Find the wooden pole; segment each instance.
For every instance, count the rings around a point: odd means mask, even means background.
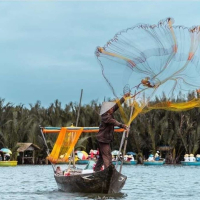
[[[118,166],[118,162],[120,155],[122,147],[124,143],[125,135],[126,131],[123,131],[123,133],[120,145],[119,151],[117,157],[116,167],[115,167],[117,170]]]
[[[81,93],[80,97],[79,106],[78,113],[76,121],[76,126],[77,128],[78,124],[80,113],[81,103],[82,99],[83,89],[81,89]],[[73,147],[73,152],[72,153],[73,157],[72,155],[73,159],[73,166],[75,169],[75,152]]]
[[[130,131],[130,127],[126,132],[124,146],[122,159],[120,169],[119,171],[121,174],[123,162],[125,154],[127,143],[128,136]],[[130,122],[130,120],[132,116],[133,112],[133,105],[131,105],[131,111],[128,125]]]
[[[48,152],[50,152],[47,144],[46,140],[42,131],[42,127],[40,125],[40,131],[44,142],[47,149],[46,150],[48,157],[50,153]],[[56,170],[54,165],[51,163],[52,167],[54,171],[54,174]]]

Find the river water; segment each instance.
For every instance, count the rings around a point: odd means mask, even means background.
[[[200,192],[199,188],[200,182],[200,166],[162,165],[164,166],[145,166],[141,165],[131,166],[123,166],[123,174],[127,176],[128,178],[124,187],[121,192],[121,193],[113,195],[71,193],[69,193],[58,191],[53,175],[52,165],[23,165],[25,166],[20,165],[16,167],[0,167],[0,200],[7,200],[11,199],[16,200],[21,200],[25,199],[32,200],[34,199],[39,200],[59,200],[102,199],[146,200],[189,200],[200,199]]]

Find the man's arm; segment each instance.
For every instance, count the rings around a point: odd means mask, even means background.
[[[113,112],[115,112],[119,107],[119,103],[120,105],[123,104],[126,98],[126,97],[130,96],[130,93],[125,93],[127,94],[123,94],[125,95],[115,104],[113,108]]]
[[[112,124],[113,126],[117,126],[121,128],[127,129],[128,127],[124,124],[123,124],[112,118],[113,117],[109,114],[105,115],[107,116],[102,117],[102,121],[107,124]]]

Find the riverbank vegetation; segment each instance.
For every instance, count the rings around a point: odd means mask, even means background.
[[[134,151],[142,157],[146,157],[151,153],[155,153],[160,146],[169,147],[170,151],[165,155],[170,156],[169,163],[177,163],[183,160],[183,155],[186,153],[196,154],[200,152],[200,108],[194,108],[194,109],[182,112],[175,112],[163,110],[153,110],[144,114],[140,114],[131,124],[127,148],[127,151]],[[27,108],[22,105],[15,105],[11,103],[6,103],[5,99],[0,99],[0,148],[7,147],[13,151],[13,159],[17,158],[16,157],[17,142],[30,142],[38,145],[41,149],[41,150],[36,157],[44,158],[46,157],[45,148],[40,133],[39,125],[44,126],[60,127],[63,126],[71,126],[71,124],[75,124],[78,112],[78,103],[71,102],[63,106],[58,100],[57,100],[48,107],[44,108],[39,101]],[[89,104],[81,106],[78,126],[99,126],[100,120],[99,112],[101,104],[96,101],[91,101]],[[86,134],[82,134],[81,139],[77,144],[77,148],[89,152],[90,149],[96,149],[97,145],[94,133],[90,133]],[[122,133],[115,133],[114,135],[115,139],[112,145],[112,149],[118,149],[120,144]],[[50,149],[52,149],[56,136],[55,134],[46,134],[47,142]],[[118,110],[115,115],[116,120],[122,121]],[[175,100],[179,102],[186,100],[180,96],[180,97]],[[127,113],[131,111],[126,105],[124,108]],[[191,94],[186,98],[190,98]],[[164,94],[162,98],[165,98]]]

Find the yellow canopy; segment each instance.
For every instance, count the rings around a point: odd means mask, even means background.
[[[50,155],[48,156],[48,160],[53,163],[56,163],[62,159],[62,162],[67,162],[71,153],[77,142],[81,134],[81,133],[86,132],[90,133],[93,132],[95,132],[94,133],[99,131],[99,128],[97,127],[46,127],[42,128],[42,130],[43,133],[59,133],[59,134],[56,141],[52,151]],[[125,130],[123,129],[115,127],[115,132],[122,132]]]

